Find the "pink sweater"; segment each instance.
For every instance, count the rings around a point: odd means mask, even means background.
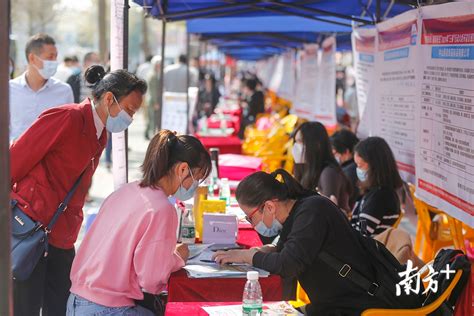
[[[177,222],[177,217],[175,209],[169,202],[163,191],[149,188],[141,188],[137,181],[125,185],[108,197],[104,202],[92,226],[86,234],[73,263],[71,273],[71,279],[72,283],[71,292],[93,302],[110,307],[130,306],[134,305],[134,299],[143,299],[142,290],[149,293],[156,294],[162,291],[166,287],[170,274],[184,266],[184,261],[175,253]]]

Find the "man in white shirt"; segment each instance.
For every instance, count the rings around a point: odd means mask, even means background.
[[[187,67],[186,65],[187,61],[187,57],[184,55],[180,55],[178,63],[166,67],[164,71],[164,91],[168,92],[187,93]],[[197,86],[198,76],[196,69],[193,66],[190,70],[190,86],[193,87]]]
[[[26,72],[14,79],[10,80],[10,142],[18,138],[25,130],[29,128],[39,115],[44,111],[53,107],[69,103],[73,103],[73,94],[71,88],[66,84],[52,77],[56,72],[58,64],[57,60],[57,51],[54,39],[46,34],[37,34],[30,38],[26,46],[25,52],[28,63]]]

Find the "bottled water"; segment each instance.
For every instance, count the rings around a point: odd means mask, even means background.
[[[227,178],[223,178],[219,181],[221,181],[220,195],[220,199],[226,201],[226,206],[229,206],[230,204],[231,192],[229,182]]]
[[[246,282],[243,294],[243,316],[258,316],[262,314],[262,294],[260,285],[258,281],[259,275],[257,271],[248,271],[247,274],[247,282]]]
[[[194,244],[195,242],[195,227],[194,218],[192,210],[192,206],[186,205],[186,210],[184,216],[183,214],[181,233],[181,242],[187,244]]]

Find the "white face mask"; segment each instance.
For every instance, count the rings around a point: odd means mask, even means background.
[[[48,60],[44,60],[37,56],[37,58],[41,60],[43,64],[43,68],[41,68],[41,69],[34,65],[43,79],[47,80],[53,76],[56,72],[59,64],[57,61]]]
[[[299,164],[300,163],[304,163],[304,149],[305,149],[303,145],[299,143],[294,143],[292,150],[292,153],[295,163]]]

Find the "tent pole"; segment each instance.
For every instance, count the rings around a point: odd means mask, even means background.
[[[190,35],[187,31],[186,36],[186,45],[187,61],[187,65],[186,82],[187,80],[186,87],[186,94],[187,112],[186,110],[187,116],[186,114],[187,119],[186,132],[188,135],[190,131],[190,115],[191,117],[190,108],[189,90],[190,84],[190,55],[191,57],[190,50]]]
[[[122,55],[123,53],[122,68],[128,71],[128,56],[129,34],[129,0],[124,0],[123,7],[123,50]],[[124,132],[125,140],[125,168],[127,183],[128,181],[128,171],[129,173],[128,167],[129,163],[128,158],[128,128]]]
[[[0,103],[0,170],[2,170],[0,178],[0,249],[3,249],[4,254],[0,256],[0,315],[10,316],[13,315],[13,304],[11,266],[10,248],[11,238],[11,221],[10,198],[11,183],[10,174],[9,135],[9,53],[10,40],[9,38],[10,28],[10,0],[0,0],[0,41],[1,45],[0,50],[0,100],[4,100]]]
[[[376,0],[376,21],[377,23],[381,22],[381,0]]]
[[[162,120],[162,115],[164,96],[164,72],[165,60],[166,26],[166,21],[162,19],[162,31],[161,42],[162,40],[161,47],[161,62],[160,66],[159,95],[161,98],[160,102],[159,107],[158,109],[155,109],[155,118],[156,126],[157,130],[161,130]]]

